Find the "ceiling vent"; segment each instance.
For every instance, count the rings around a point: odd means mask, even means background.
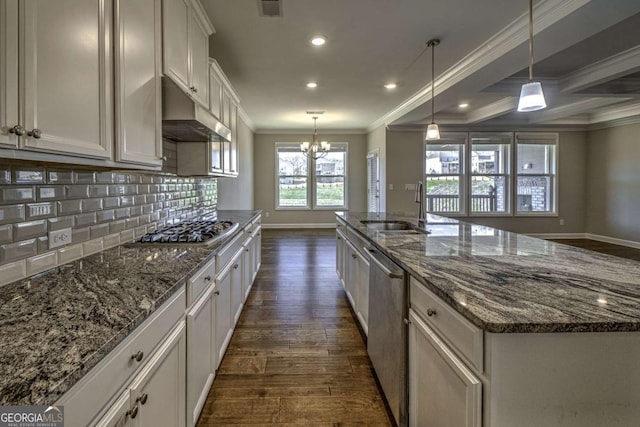
[[[326,112],[322,111],[307,111],[306,114],[312,116],[320,116],[324,114]]]
[[[282,0],[258,0],[259,12],[260,16],[267,17],[282,17]]]

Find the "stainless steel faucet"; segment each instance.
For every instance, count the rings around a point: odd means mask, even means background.
[[[415,202],[419,204],[418,219],[417,217],[418,223],[418,227],[424,227],[425,225],[424,199],[423,184],[420,180],[416,186],[415,198]]]

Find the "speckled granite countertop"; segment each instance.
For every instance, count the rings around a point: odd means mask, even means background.
[[[185,281],[223,245],[241,231],[261,211],[218,211],[218,218],[236,221],[240,224],[238,230],[215,246],[171,245],[166,247],[159,244],[131,244],[110,249],[23,280],[0,287],[0,405],[52,404],[169,298],[184,285]]]
[[[432,216],[425,227],[433,234],[410,234],[369,231],[360,220],[398,219],[416,223],[416,219],[363,213],[336,213],[345,221],[471,322],[486,331],[495,333],[640,331],[640,262],[611,256],[488,227]]]

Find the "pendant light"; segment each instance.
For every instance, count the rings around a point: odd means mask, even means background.
[[[426,135],[426,140],[440,140],[440,134],[438,125],[435,122],[434,94],[435,80],[435,46],[440,44],[440,39],[432,39],[427,42],[427,46],[432,48],[432,75],[431,94],[432,120],[430,125],[428,125]]]
[[[522,112],[527,112],[540,110],[546,108],[546,103],[541,84],[542,83],[533,81],[533,0],[529,0],[529,82],[522,85],[517,111]]]
[[[312,143],[307,142],[303,142],[300,146],[301,152],[310,158],[316,160],[327,156],[330,150],[330,143],[325,141],[319,142],[316,124],[318,116],[313,116],[314,124],[314,129],[312,139]]]

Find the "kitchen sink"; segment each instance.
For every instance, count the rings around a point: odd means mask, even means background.
[[[427,234],[427,231],[416,226],[408,222],[404,221],[388,220],[390,221],[374,220],[362,220],[361,223],[366,226],[369,231],[391,231],[402,232],[402,231],[413,234],[414,233],[419,232]]]

